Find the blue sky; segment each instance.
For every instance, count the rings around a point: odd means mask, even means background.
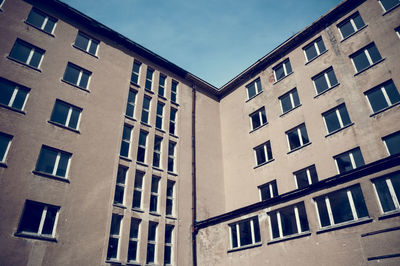
[[[111,28],[215,86],[220,87],[249,66],[294,34],[306,27],[340,2],[340,0],[287,0],[283,1],[267,0],[148,0],[60,0]]]

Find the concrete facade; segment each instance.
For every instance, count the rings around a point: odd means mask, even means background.
[[[219,89],[59,1],[6,0],[0,7],[0,33],[4,40],[0,45],[0,78],[30,89],[24,107],[16,108],[10,103],[4,103],[5,88],[2,84],[0,111],[0,137],[11,140],[4,157],[0,159],[0,210],[4,215],[0,225],[1,265],[293,265],[398,265],[400,254],[399,183],[400,156],[392,152],[384,138],[400,131],[400,115],[397,97],[400,86],[400,56],[399,43],[400,7],[385,10],[379,1],[344,1],[311,25],[292,37]],[[39,158],[43,147],[50,147],[60,154],[70,154],[66,176],[39,170]],[[51,121],[56,101],[62,101],[81,110],[78,127],[74,128]],[[304,206],[307,228],[299,232],[276,237],[273,230],[286,231],[284,222],[275,228],[271,219],[291,206],[297,206],[291,221],[299,231],[304,222],[300,205]],[[39,67],[29,66],[30,58],[24,63],[10,55],[15,43],[23,41],[44,51]],[[385,96],[389,106],[379,111],[372,110],[367,96],[372,89],[390,83],[395,85],[395,92]],[[345,106],[350,122],[330,133],[323,116],[338,106]],[[359,51],[372,46],[376,47],[381,57],[365,69],[357,71],[351,58]],[[91,72],[88,86],[83,88],[64,80],[64,74],[69,63]],[[347,200],[340,199],[352,209],[352,219],[337,223],[333,197],[346,190]],[[394,210],[382,210],[375,183],[383,177],[391,179],[387,196],[394,201]],[[353,170],[339,172],[335,157],[358,147],[364,163],[355,167],[355,155],[349,155]],[[28,16],[33,10],[57,21],[51,33],[29,23]],[[319,180],[300,188],[294,173],[314,164]],[[303,124],[309,137],[300,147],[290,148],[287,132]],[[75,46],[75,40],[79,32],[99,43],[94,55]],[[331,195],[332,207],[327,207],[331,225],[323,225],[316,203],[321,197]],[[318,94],[314,81],[326,70],[334,72],[337,83],[328,79],[331,87]],[[282,111],[281,98],[296,88],[300,104],[287,112]],[[313,59],[307,60],[305,49],[316,40],[322,40],[326,49]],[[267,162],[258,163],[255,150],[269,140],[272,156]],[[260,186],[275,181],[278,193],[260,201]],[[264,108],[267,120],[259,127],[252,129],[251,115]],[[276,81],[276,67],[288,60],[292,69],[281,80]],[[52,208],[58,210],[51,235],[43,233],[49,219],[46,215]],[[44,210],[41,217],[27,216],[30,201],[38,202]],[[162,138],[159,167],[153,164],[156,137]],[[130,91],[136,93],[132,116],[125,111]],[[249,99],[248,87],[259,79],[262,90]],[[348,21],[356,31],[343,39],[340,29]],[[170,131],[170,110],[177,110],[175,133]],[[132,75],[134,62],[140,62],[138,82],[133,82]],[[145,98],[150,99],[147,122],[142,120]],[[124,183],[117,183],[118,171],[121,167],[127,170]],[[120,229],[113,233],[112,217],[120,217]],[[127,157],[120,152],[122,138],[129,146]],[[151,89],[146,88],[148,68],[153,71]],[[115,195],[117,186],[123,190],[122,202],[116,202]],[[164,95],[159,94],[160,75],[165,76]],[[146,146],[139,144],[140,132],[147,132]],[[141,195],[140,207],[133,208],[132,204],[139,191]],[[149,238],[150,225],[156,223],[157,227],[154,239]],[[130,221],[141,221],[136,237]],[[172,82],[177,84],[177,99],[172,100]],[[232,228],[238,228],[236,233],[240,241],[234,246]],[[136,259],[129,259],[133,246],[137,242]],[[38,228],[26,232],[27,223],[36,223]],[[247,233],[243,222],[251,221],[251,234]],[[165,230],[172,227],[171,241],[166,240]],[[143,161],[136,158],[144,146],[146,151]],[[134,179],[143,174],[143,183],[139,188]],[[172,196],[167,193],[167,183],[174,183]],[[157,103],[164,105],[162,115],[157,115]],[[167,200],[172,200],[172,213],[167,212]],[[154,258],[149,260],[151,245],[155,245]],[[126,139],[124,127],[131,128],[130,138]],[[171,261],[166,260],[167,248],[171,247]],[[162,116],[162,128],[156,128],[156,122]],[[175,143],[175,152],[171,154],[169,143]],[[362,18],[364,25],[358,26],[357,15]],[[59,154],[54,164],[57,168],[61,159]],[[364,205],[368,214],[359,214]],[[243,245],[241,237],[252,242]],[[158,180],[158,190],[151,180]],[[393,149],[400,149],[396,140]],[[155,197],[158,204],[150,206]],[[255,236],[259,229],[260,240]]]

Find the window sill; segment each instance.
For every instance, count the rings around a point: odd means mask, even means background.
[[[305,63],[305,65],[307,65],[315,60],[321,56],[328,52],[328,50],[325,50],[325,51],[313,58]]]
[[[155,216],[159,217],[162,215],[160,214],[159,213],[150,211],[149,214]]]
[[[121,155],[120,154],[119,158],[126,161],[131,162],[132,162],[132,159],[129,158]]]
[[[303,148],[312,144],[312,142],[309,142],[305,144],[289,151],[289,152],[286,153],[289,154],[290,154]]]
[[[153,127],[151,125],[144,122],[140,122],[140,124],[150,128]]]
[[[166,133],[167,132],[163,130],[156,127],[155,128],[156,130],[162,133]]]
[[[248,249],[262,246],[262,243],[261,242],[257,242],[259,243],[251,244],[247,245],[232,249],[228,250],[227,253],[230,253],[239,251]]]
[[[0,167],[5,168],[7,168],[8,167],[6,163],[4,162],[0,162]]]
[[[135,261],[129,261],[125,264],[127,265],[134,266],[141,266],[141,264],[139,262]]]
[[[167,98],[166,97],[162,95],[158,95],[159,98],[165,101],[167,101]]]
[[[29,65],[24,62],[20,61],[9,56],[7,56],[8,59],[22,65],[34,70],[39,71],[37,72],[42,72],[42,70],[40,69]]]
[[[47,32],[32,24],[27,21],[24,21],[24,23],[44,33],[54,38],[55,38],[55,35],[51,33]]]
[[[85,53],[86,54],[87,54],[97,59],[98,59],[98,56],[90,53],[75,45],[75,44],[71,45],[78,50],[79,50]]]
[[[73,132],[76,133],[80,134],[80,131],[75,129],[70,128],[56,122],[50,121],[51,120],[47,121],[49,123],[59,127]]]
[[[338,224],[329,226],[323,228],[318,230],[316,233],[319,234],[327,232],[341,229],[358,225],[371,222],[373,221],[373,219],[369,217],[365,218],[362,218],[358,220],[354,220]]]
[[[180,106],[180,104],[176,102],[171,101],[171,105],[172,104],[178,107]]]
[[[354,35],[358,33],[362,30],[366,28],[368,25],[368,24],[365,25],[356,31],[344,38],[339,42],[343,42],[348,39]]]
[[[378,220],[382,220],[394,217],[400,216],[400,209],[395,209],[397,210],[390,211],[383,214],[378,217]]]
[[[259,93],[255,95],[250,98],[249,98],[244,102],[246,103],[251,100],[258,96],[259,95],[263,93],[263,91],[259,92]]]
[[[382,16],[384,16],[389,13],[393,10],[400,6],[400,3],[397,4],[388,10],[383,13]]]
[[[116,260],[106,260],[105,262],[110,264],[117,265],[122,265],[122,263],[120,261]]]
[[[136,164],[146,167],[148,167],[148,164],[144,163],[145,162],[136,161]]]
[[[354,123],[354,122],[351,123],[341,128],[331,132],[324,137],[326,138],[345,129],[355,124]]]
[[[362,73],[378,64],[384,61],[386,59],[384,58],[381,59],[369,66],[365,68],[354,74],[354,76],[356,76]]]
[[[306,231],[308,232],[304,232],[297,234],[287,236],[273,240],[267,242],[267,245],[269,245],[286,241],[295,239],[304,237],[312,235],[310,231]]]
[[[173,172],[169,171],[167,171],[168,175],[177,176],[178,176],[178,173]]]
[[[125,118],[135,122],[137,122],[137,120],[133,117],[132,117],[125,115]]]
[[[177,220],[177,218],[173,216],[169,215],[166,215],[166,218],[169,219],[173,220]]]
[[[80,87],[77,85],[63,79],[61,79],[61,81],[67,84],[79,89],[84,91],[90,93],[90,90],[89,90],[85,88]]]
[[[19,109],[13,107],[7,106],[9,105],[1,104],[0,102],[0,107],[2,107],[8,109],[12,111],[14,111],[25,115],[26,114],[25,111],[23,111]]]
[[[130,84],[134,86],[135,87],[140,88],[142,87],[138,84],[134,82],[130,81]]]
[[[53,179],[67,183],[70,183],[69,179],[66,178],[53,175],[43,172],[34,170],[35,171],[32,171],[33,174],[41,176],[48,178]]]
[[[151,89],[145,88],[145,92],[151,94],[155,95],[154,94],[154,93]]]
[[[282,78],[274,82],[272,85],[274,85],[285,79],[287,77],[293,74],[294,73],[292,70],[292,72],[288,74]]]
[[[398,105],[400,105],[400,102],[398,102],[394,104],[378,111],[370,115],[370,117],[373,117],[392,108]]]
[[[276,159],[273,159],[269,160],[265,162],[254,167],[252,168],[254,169],[258,168],[267,164],[274,161]]]
[[[256,128],[251,130],[250,132],[249,130],[249,134],[267,125],[268,123],[267,121],[266,123]]]
[[[55,237],[45,236],[34,234],[22,232],[16,232],[13,236],[22,237],[34,239],[43,240],[53,242],[57,242],[57,239]]]
[[[177,135],[169,133],[169,135],[175,138],[179,139],[179,137]]]
[[[298,105],[291,109],[281,114],[280,117],[284,116],[285,115],[298,108],[303,105],[301,104]]]
[[[157,171],[164,172],[164,170],[158,167],[152,166],[152,170],[153,169]]]
[[[139,208],[131,208],[131,210],[136,212],[143,213],[144,213],[144,210]]]
[[[319,96],[324,94],[329,91],[330,91],[340,85],[340,83],[338,83],[333,86],[321,92],[314,96],[314,98],[318,98]]]
[[[113,206],[116,207],[124,209],[128,208],[127,207],[119,203],[113,203]]]

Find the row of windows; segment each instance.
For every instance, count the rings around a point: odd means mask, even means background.
[[[318,218],[319,226],[321,230],[335,227],[360,220],[369,218],[369,214],[360,185],[355,185],[313,198]],[[298,203],[268,212],[270,237],[272,241],[283,239],[298,235],[310,233],[304,201]],[[399,203],[400,197],[400,172],[391,174],[371,180],[377,194],[381,213],[385,214],[389,214],[400,211],[400,207]],[[252,218],[229,224],[231,244],[231,249],[235,249],[252,245],[261,244],[261,237],[258,219],[257,216]]]
[[[358,147],[332,157],[334,161],[339,174],[347,172],[362,166],[365,164],[360,148]],[[318,176],[315,164],[299,170],[293,173],[295,183],[297,188],[300,189],[318,182]],[[399,131],[382,138],[383,141],[387,149],[389,155],[393,155],[400,154],[400,131]],[[262,200],[268,199],[278,195],[278,190],[276,180],[259,186],[260,198]],[[272,154],[269,141],[263,145],[255,149],[257,163],[265,163],[272,160]]]
[[[137,263],[142,260],[138,254],[139,248],[140,250],[142,240],[140,238],[143,223],[141,219],[135,218],[132,217],[130,221],[130,228],[128,249],[127,258],[127,263]],[[109,241],[107,255],[107,260],[114,261],[118,261],[120,256],[120,244],[122,221],[123,216],[117,214],[113,214],[112,217]],[[158,237],[159,224],[154,221],[149,221],[148,224],[146,252],[146,264],[156,264],[157,253],[159,250]],[[173,256],[173,247],[174,225],[169,224],[165,224],[164,237],[164,256],[163,265],[171,265]]]
[[[125,206],[126,198],[125,194],[126,184],[128,172],[128,168],[120,165],[118,169],[115,192],[114,197],[114,205],[119,206]],[[132,206],[132,210],[136,210],[143,211],[143,206],[144,183],[145,173],[141,171],[137,170],[135,173],[133,194],[131,208]],[[161,177],[154,175],[151,178],[151,183],[150,194],[149,203],[150,201],[149,212],[151,213],[160,214],[160,183]],[[167,180],[166,189],[165,216],[170,217],[174,217],[175,215],[174,209],[175,195],[175,181],[171,180]]]

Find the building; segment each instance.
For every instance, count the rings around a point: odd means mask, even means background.
[[[379,0],[346,0],[306,28],[293,36],[219,89],[74,9],[56,0],[2,0],[0,4],[0,54],[0,210],[2,217],[0,224],[1,265],[352,265],[400,265],[400,93],[400,14],[399,1]]]

